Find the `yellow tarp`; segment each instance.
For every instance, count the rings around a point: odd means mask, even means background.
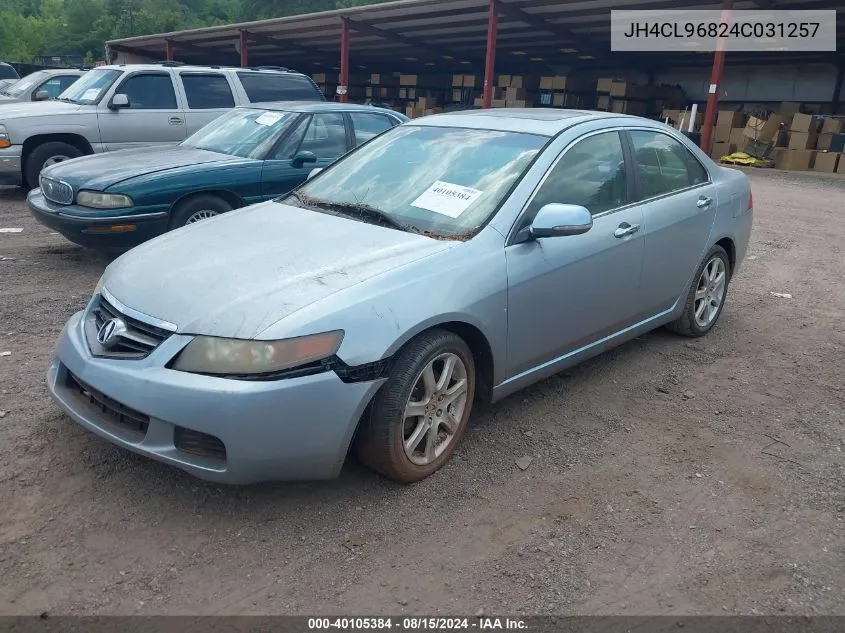
[[[743,152],[734,152],[734,153],[721,157],[720,162],[728,164],[740,165],[758,167],[769,167],[773,164],[771,160],[757,158]]]

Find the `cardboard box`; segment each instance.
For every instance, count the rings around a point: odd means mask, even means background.
[[[791,150],[807,150],[816,148],[817,134],[815,131],[811,132],[800,132],[792,131],[790,135],[788,147]]]
[[[728,155],[736,151],[736,146],[726,142],[717,142],[713,144],[711,154],[711,158],[718,162],[721,157]]]
[[[511,75],[499,75],[497,81],[497,86],[504,88],[510,87]]]
[[[555,76],[541,76],[539,86],[540,90],[547,90],[549,91],[554,89],[554,84]]]
[[[734,128],[742,128],[745,124],[745,116],[741,111],[723,110],[718,112],[716,126],[729,129]]]
[[[400,86],[417,86],[418,76],[416,75],[410,75],[400,74],[399,78],[399,82]]]
[[[826,151],[830,149],[834,134],[830,133],[823,133],[818,135],[815,147],[821,151]]]
[[[511,108],[524,108],[529,107],[527,100],[507,100],[506,103],[506,107]]]
[[[458,89],[452,91],[452,101],[455,102],[459,102],[463,100],[463,94],[462,90]]]
[[[818,129],[818,120],[815,115],[797,113],[793,115],[790,127],[791,132],[816,132]]]
[[[600,95],[597,100],[597,106],[596,104],[597,109],[602,110],[609,111],[611,104],[611,100],[609,95]]]
[[[718,122],[714,129],[713,136],[713,141],[716,143],[729,143],[731,135],[732,129],[730,126],[719,126]]]
[[[610,88],[610,95],[613,97],[625,97],[628,92],[631,88],[631,84],[627,82],[621,81],[612,81]]]
[[[311,76],[315,83],[320,84],[330,84],[338,82],[338,75],[335,73],[316,73]]]
[[[476,75],[472,74],[465,74],[463,77],[463,87],[468,88],[472,88],[476,87],[480,85],[479,80]]]
[[[737,128],[731,128],[730,134],[728,142],[734,145],[739,148],[744,146],[746,138],[744,134],[744,128],[741,127]]]
[[[464,83],[464,74],[457,74],[452,76],[452,87],[455,88],[459,87],[463,87]]]
[[[838,153],[826,152],[819,152],[816,156],[813,170],[816,171],[830,173],[835,173],[842,155]]]
[[[520,100],[526,100],[526,91],[519,87],[511,86],[505,89],[505,99],[509,101]]]
[[[563,107],[566,102],[566,95],[562,93],[553,94],[552,105],[556,107]]]
[[[646,109],[645,103],[638,101],[612,99],[611,111],[617,113],[621,113],[638,116],[644,116]]]
[[[775,139],[783,121],[782,116],[773,114],[767,119],[760,119],[756,117],[750,117],[744,129],[744,134],[747,138],[764,141],[771,141]]]
[[[795,171],[805,171],[809,170],[813,167],[817,152],[814,150],[788,150],[779,153],[778,158],[782,165],[775,164],[777,168]]]
[[[604,93],[606,94],[611,92],[613,82],[613,78],[600,78],[597,80],[596,89],[596,93]]]
[[[528,90],[539,88],[539,76],[533,75],[512,75],[510,79],[510,83],[508,87],[515,88],[520,88]]]
[[[843,131],[843,123],[845,123],[842,119],[836,119],[829,117],[823,119],[821,131],[824,134],[837,134]]]

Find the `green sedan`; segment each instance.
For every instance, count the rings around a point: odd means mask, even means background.
[[[353,148],[407,119],[404,115],[390,110],[368,106],[308,102],[255,104],[233,109],[176,146],[142,148],[97,154],[59,163],[42,170],[39,188],[30,191],[27,203],[36,220],[83,246],[111,252],[122,252],[164,232],[241,207],[277,197],[303,183],[314,168],[323,168]]]

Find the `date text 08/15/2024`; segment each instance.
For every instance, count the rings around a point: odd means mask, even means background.
[[[397,629],[409,631],[428,630],[468,630],[472,629],[483,630],[526,630],[527,626],[525,621],[517,618],[485,617],[478,616],[474,618],[411,617],[371,617],[308,618],[308,631],[331,630],[364,631]]]

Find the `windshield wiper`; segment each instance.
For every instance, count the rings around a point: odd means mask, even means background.
[[[72,103],[76,104],[77,102],[74,100],[69,98],[65,98],[57,97],[56,100],[59,101],[68,103]]]
[[[409,225],[404,224],[398,221],[385,212],[364,203],[345,203],[333,202],[304,196],[298,192],[292,192],[292,196],[296,198],[299,203],[306,207],[313,207],[326,209],[345,216],[363,220],[370,220],[388,227],[412,233],[420,233],[417,229]]]

